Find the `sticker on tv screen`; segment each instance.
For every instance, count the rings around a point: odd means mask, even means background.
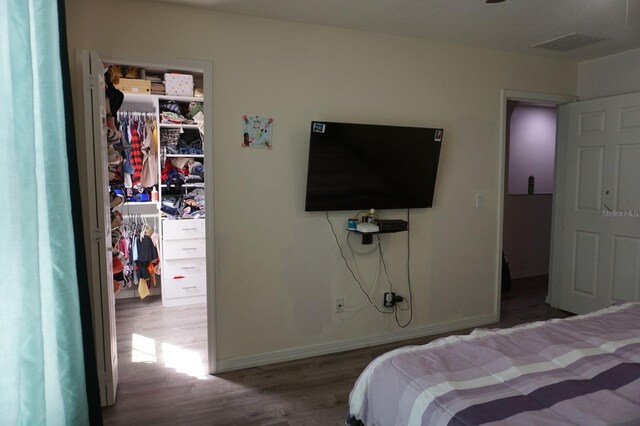
[[[321,133],[325,133],[325,131],[326,125],[322,123],[313,123],[313,132]]]
[[[443,130],[441,129],[437,129],[436,128],[435,133],[434,141],[439,142],[443,141],[442,140]]]

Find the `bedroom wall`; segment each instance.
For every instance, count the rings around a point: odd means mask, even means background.
[[[553,194],[536,194],[534,195],[509,195],[505,197],[503,237],[503,250],[509,263],[510,272],[513,279],[531,277],[549,274],[552,208]]]
[[[579,100],[585,100],[637,92],[640,92],[640,47],[620,53],[579,63],[577,67],[578,72],[577,83],[577,93]]]
[[[276,21],[158,3],[119,1],[67,0],[67,21],[71,61],[79,48],[93,49],[110,58],[142,56],[146,58],[178,57],[212,61],[214,72],[214,166],[207,169],[214,174],[218,357],[222,365],[247,364],[252,356],[289,353],[308,354],[422,334],[492,320],[496,302],[498,227],[497,197],[502,195],[499,180],[500,89],[576,95],[576,64],[372,33]],[[401,331],[391,315],[381,315],[369,307],[354,313],[334,314],[335,299],[343,296],[346,305],[357,306],[364,299],[344,266],[323,213],[304,213],[304,204],[309,125],[311,119],[398,125],[444,127],[445,131],[434,208],[411,211],[411,278],[414,300],[414,317],[409,329]],[[243,113],[274,117],[273,151],[240,148],[240,126]],[[406,297],[406,233],[383,236],[385,258],[395,290]],[[363,256],[357,266],[370,283],[374,260]],[[333,213],[329,216],[339,232],[352,212]],[[485,193],[485,209],[475,209],[475,192]],[[405,211],[381,212],[385,218],[403,218]],[[382,283],[374,300],[381,300]]]
[[[534,186],[536,194],[545,193],[552,193],[554,189],[554,174],[556,131],[556,111],[555,107],[521,104],[515,107],[511,116],[509,144],[508,187],[508,194],[527,194],[529,176],[534,176]]]
[[[509,159],[508,164],[508,193],[505,197],[503,225],[503,250],[509,263],[512,278],[516,279],[548,274],[549,268],[552,209],[552,194],[554,190],[554,174],[556,135],[556,107],[518,103],[513,109],[510,119],[508,146]],[[535,195],[527,195],[529,175],[535,176]]]

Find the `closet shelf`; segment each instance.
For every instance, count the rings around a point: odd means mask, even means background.
[[[204,158],[204,154],[166,154],[166,157],[169,158]]]
[[[160,123],[159,126],[161,128],[168,128],[177,129],[181,128],[188,129],[198,129],[198,126],[194,124],[182,124],[164,123]]]
[[[187,188],[204,188],[206,184],[202,183],[186,183],[181,185],[180,186],[180,187]],[[161,188],[167,188],[167,185],[162,183]]]
[[[155,206],[159,205],[157,201],[147,201],[145,202],[126,202],[122,205],[125,206],[147,206],[151,205]]]
[[[161,95],[152,95],[157,97],[160,100],[171,100],[179,102],[199,102],[203,103],[204,102],[204,98],[200,97],[191,97],[181,96]]]
[[[127,92],[123,92],[125,97],[126,101],[136,102],[140,102],[153,103],[156,99],[161,100],[172,100],[178,102],[198,102],[203,103],[205,98],[199,97],[173,96],[169,95],[148,94],[144,94]]]
[[[155,95],[147,94],[143,94],[127,92],[123,92],[125,101],[138,103],[145,102],[143,103],[153,104],[155,100],[156,96]]]

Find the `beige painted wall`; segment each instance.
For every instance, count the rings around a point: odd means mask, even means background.
[[[577,93],[580,100],[587,100],[636,92],[640,92],[640,48],[636,48],[631,50],[587,61],[582,62],[577,65]]]
[[[304,204],[309,125],[311,119],[398,125],[444,127],[445,133],[434,207],[411,212],[412,279],[415,311],[411,327],[423,327],[492,314],[495,310],[497,270],[497,195],[502,193],[499,181],[499,114],[501,89],[575,95],[576,64],[378,34],[275,21],[148,2],[67,0],[69,49],[73,61],[77,47],[96,50],[106,57],[142,55],[146,58],[178,57],[213,61],[214,74],[214,165],[207,170],[214,173],[218,356],[220,360],[393,333],[399,330],[391,315],[382,315],[369,308],[356,313],[334,314],[334,298],[344,296],[346,305],[359,305],[363,298],[345,270],[323,213],[304,213]],[[240,149],[242,114],[268,115],[274,118],[274,147],[273,151]],[[387,264],[397,292],[406,296],[406,233],[382,237]],[[486,193],[486,209],[475,209],[473,193],[480,190]],[[341,230],[349,213],[330,213],[335,226]],[[365,276],[371,276],[372,259],[365,259],[359,264]],[[404,217],[405,212],[382,212],[386,218]]]

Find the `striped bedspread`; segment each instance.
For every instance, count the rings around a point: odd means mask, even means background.
[[[363,371],[350,395],[350,416],[347,424],[372,426],[407,425],[581,425],[640,425],[640,304],[628,303],[614,306],[586,315],[529,324],[503,330],[477,330],[467,336],[452,336],[421,346],[400,348],[378,357]]]

